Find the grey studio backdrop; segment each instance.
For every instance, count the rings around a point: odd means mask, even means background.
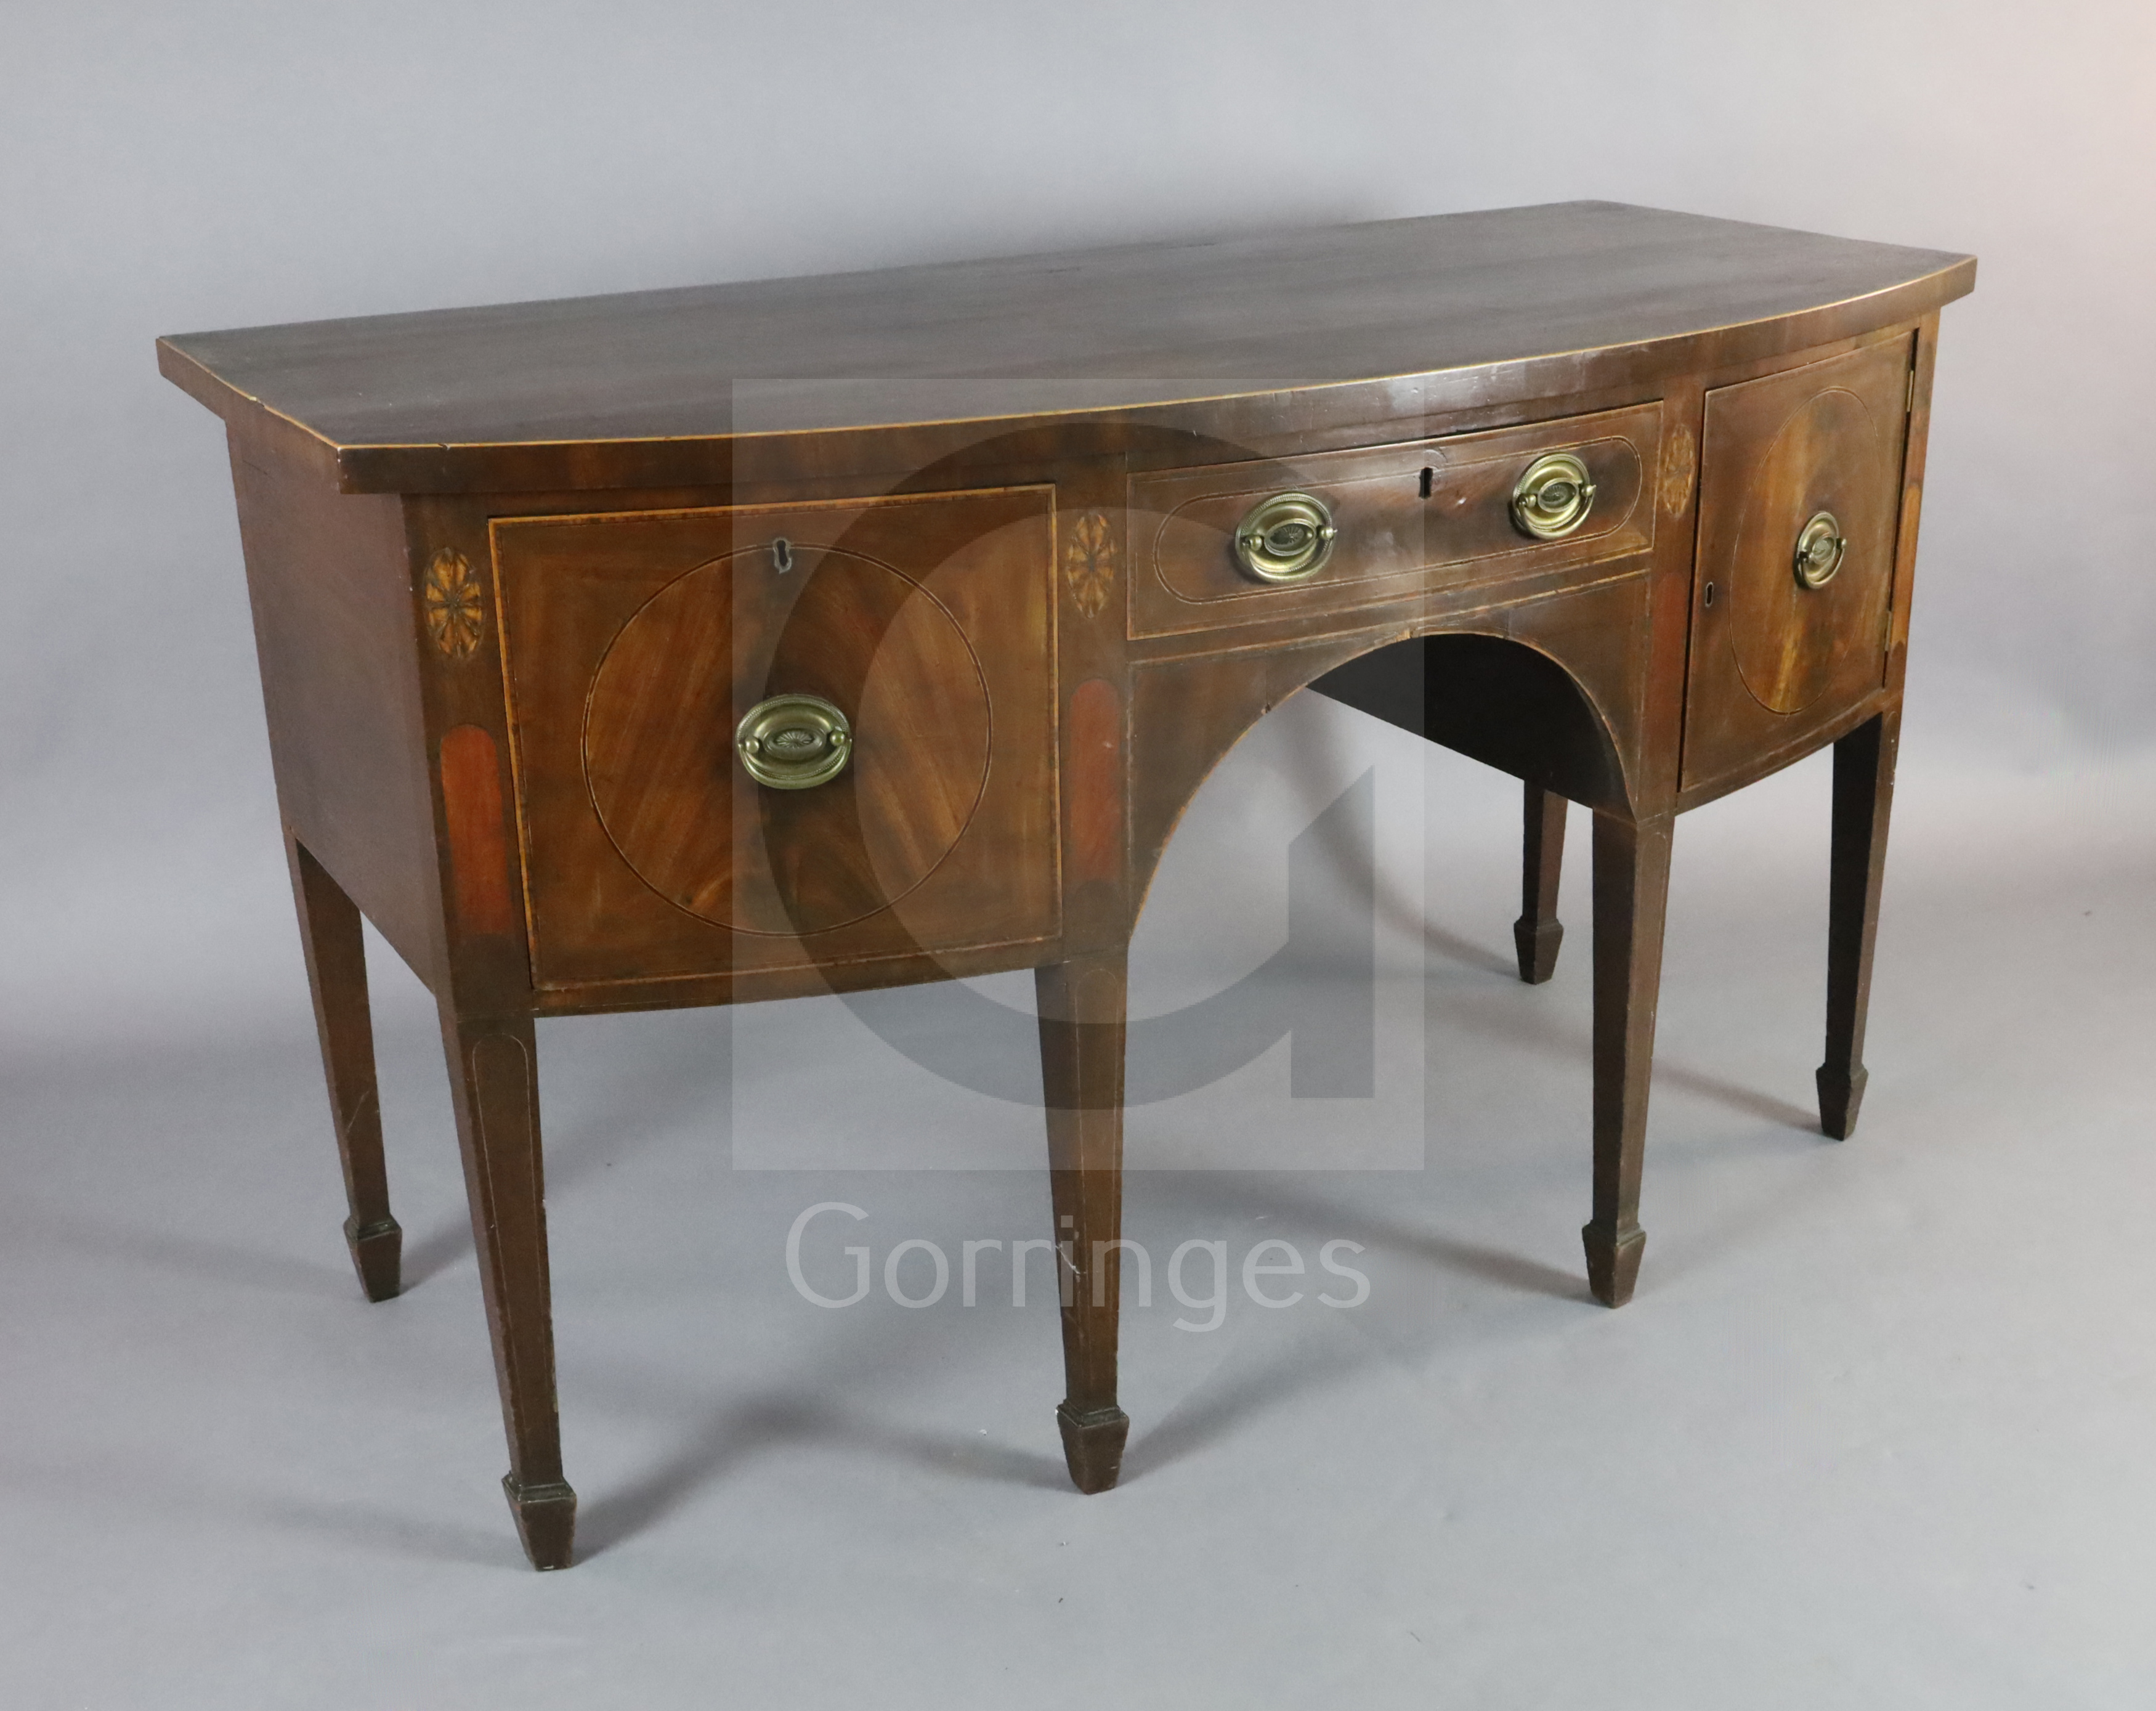
[[[1224,1704],[2144,1706],[2156,1693],[2148,1250],[2156,931],[2156,428],[2153,428],[2156,17],[2138,4],[1240,5],[116,4],[11,0],[0,24],[0,1701],[10,1705]],[[801,1012],[847,1051],[831,1071],[706,1012],[542,1027],[566,1452],[585,1506],[576,1570],[529,1575],[498,1499],[499,1425],[429,1001],[377,940],[371,948],[407,1296],[370,1309],[344,1269],[337,1184],[280,851],[221,433],[153,369],[157,333],[1582,198],[1631,201],[1979,254],[1979,290],[1945,315],[1865,1128],[1837,1149],[1807,1116],[1823,979],[1826,772],[1818,759],[1680,823],[1637,1302],[1614,1317],[1585,1304],[1575,1236],[1587,1195],[1584,829],[1561,912],[1577,930],[1549,989],[1507,979],[1517,796],[1509,783],[1306,696],[1282,706],[1222,766],[1178,835],[1134,953],[1138,1008],[1167,1011],[1232,985],[1280,945],[1291,845],[1363,778],[1376,779],[1373,827],[1340,878],[1370,906],[1417,1072],[1381,1118],[1409,1147],[1358,1172],[1298,1169],[1316,1107],[1257,1072],[1132,1118],[1130,1231],[1162,1261],[1186,1240],[1222,1244],[1223,1281],[1126,1313],[1127,1482],[1096,1501],[1065,1487],[1050,1416],[1059,1381],[1052,1300],[905,1306],[928,1275],[900,1246],[1048,1234],[1031,1114],[936,1082],[828,1006]],[[1275,1237],[1311,1261],[1292,1308],[1256,1304],[1235,1267]],[[1316,1261],[1332,1241],[1368,1284],[1354,1294]]]

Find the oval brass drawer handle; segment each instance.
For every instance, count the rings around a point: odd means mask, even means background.
[[[1234,553],[1240,568],[1252,577],[1268,583],[1287,583],[1308,578],[1322,568],[1329,558],[1338,534],[1328,507],[1318,498],[1302,492],[1283,492],[1264,500],[1247,512],[1237,527],[1234,539]]]
[[[850,761],[853,740],[848,720],[838,707],[817,696],[789,693],[773,697],[753,706],[737,725],[734,742],[743,768],[759,784],[778,789],[803,789],[826,783],[843,772]]]
[[[1798,537],[1794,552],[1794,574],[1799,583],[1807,589],[1816,589],[1829,582],[1840,568],[1847,544],[1838,522],[1830,511],[1820,511],[1808,520]]]
[[[1522,474],[1514,490],[1510,506],[1514,521],[1522,532],[1537,539],[1557,539],[1573,533],[1584,523],[1591,509],[1597,491],[1582,460],[1570,453],[1553,453],[1537,459]]]

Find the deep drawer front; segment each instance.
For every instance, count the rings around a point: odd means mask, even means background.
[[[1132,579],[1132,633],[1140,636],[1167,635],[1327,612],[1515,578],[1646,551],[1651,544],[1655,507],[1643,499],[1655,462],[1661,408],[1652,404],[1528,426],[1282,460],[1265,460],[1135,477],[1131,485],[1131,540],[1140,568]],[[1317,500],[1338,532],[1322,564],[1305,578],[1269,582],[1239,559],[1235,540],[1247,517],[1270,496],[1292,492]],[[1516,513],[1515,491],[1539,460],[1561,453],[1576,456],[1594,491],[1583,518],[1563,533],[1543,539],[1528,532]]]
[[[1030,488],[852,503],[496,520],[494,536],[536,975],[547,987],[801,966],[1042,939],[1057,931],[1054,656],[1050,613],[1052,489]]]
[[[1882,685],[1897,535],[1912,344],[1901,338],[1707,393],[1702,446],[1694,634],[1682,774],[1686,787],[1707,783],[1834,721]]]

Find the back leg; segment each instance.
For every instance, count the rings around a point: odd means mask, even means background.
[[[1513,928],[1521,979],[1528,984],[1541,984],[1551,979],[1563,932],[1555,912],[1561,871],[1567,804],[1565,798],[1530,782],[1524,785],[1522,912]]]
[[[389,1300],[399,1292],[402,1231],[389,1209],[360,912],[349,897],[307,850],[287,833],[287,850],[349,1209],[344,1231],[357,1274],[369,1300]]]

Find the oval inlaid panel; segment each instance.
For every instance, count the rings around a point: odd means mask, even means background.
[[[838,927],[885,909],[922,882],[957,841],[980,800],[988,765],[989,703],[982,671],[956,621],[930,593],[888,566],[848,552],[818,549],[787,577],[772,576],[767,553],[745,551],[700,567],[665,586],[633,615],[609,645],[593,681],[584,726],[584,768],[594,804],[608,835],[639,876],[680,908],[718,924],[756,933],[803,934]],[[839,707],[853,727],[853,759],[835,779],[803,790],[768,789],[747,776],[732,747],[737,722],[757,702],[783,692],[816,695]]]
[[[1743,685],[1763,706],[1779,714],[1795,713],[1810,706],[1836,680],[1839,649],[1876,650],[1892,565],[1893,497],[1898,484],[1893,426],[1853,391],[1837,386],[1818,390],[1792,413],[1755,465],[1728,573],[1732,642]],[[1801,585],[1794,572],[1796,543],[1809,519],[1821,511],[1833,512],[1848,543],[1833,579],[1814,589]]]

